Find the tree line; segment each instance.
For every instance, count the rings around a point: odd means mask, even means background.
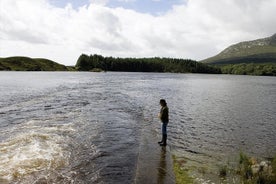
[[[114,71],[137,72],[161,72],[184,73],[212,73],[217,74],[222,72],[219,68],[211,66],[188,59],[163,58],[158,57],[148,58],[124,58],[106,57],[99,55],[95,54],[89,56],[83,53],[78,59],[75,67],[80,71],[89,71],[93,70],[98,69],[105,71]]]
[[[276,63],[242,63],[240,64],[234,64],[222,65],[220,66],[222,74],[228,74],[245,75],[253,75],[272,76],[276,76]]]

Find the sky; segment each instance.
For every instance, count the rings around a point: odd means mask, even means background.
[[[74,65],[81,54],[100,54],[104,56],[123,57],[165,57],[201,60],[216,55],[230,45],[243,41],[256,39],[270,36],[276,33],[276,21],[275,16],[276,0],[0,0],[0,57],[19,56],[25,56],[35,58],[47,58],[65,65]]]

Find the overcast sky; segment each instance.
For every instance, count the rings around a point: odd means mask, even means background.
[[[162,57],[185,58],[200,60],[215,55],[228,46],[237,42],[271,36],[276,32],[276,20],[275,16],[276,0],[0,0],[0,57],[17,56],[25,56],[37,58],[47,58],[66,65],[74,65],[80,54],[100,54],[104,56],[125,57]]]

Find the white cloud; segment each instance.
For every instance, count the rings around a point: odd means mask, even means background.
[[[108,0],[91,0],[90,5],[84,6],[74,10],[69,3],[65,8],[58,8],[53,6],[46,0],[0,0],[0,57],[19,55],[23,55],[33,57],[45,57],[67,65],[74,65],[80,53],[92,54],[96,53],[108,56],[131,57],[152,57],[156,56],[165,57],[176,57],[198,59],[202,59],[214,55],[229,45],[240,41],[258,38],[271,35],[276,32],[276,21],[274,17],[274,11],[276,8],[276,0],[266,0],[262,1],[256,0],[214,0],[210,1],[202,0],[190,0],[184,4],[175,6],[165,14],[158,16],[154,16],[120,8],[112,8],[104,7]]]
[[[105,5],[110,1],[108,0],[90,0],[90,3],[100,5]]]

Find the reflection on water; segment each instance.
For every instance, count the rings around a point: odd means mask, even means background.
[[[164,184],[165,182],[165,180],[167,172],[167,162],[166,155],[167,157],[166,152],[166,147],[161,147],[160,158],[160,160],[158,170],[158,176],[157,183],[160,184]],[[169,154],[168,156],[170,156]]]
[[[0,72],[0,183],[133,183],[175,183],[171,171],[170,150],[175,154],[185,158],[189,167],[203,167],[216,169],[219,164],[234,160],[241,150],[252,155],[262,157],[270,157],[275,155],[276,149],[276,111],[276,82],[274,77],[263,77],[214,75],[170,74],[130,73],[73,73],[51,72]],[[156,115],[160,108],[158,103],[160,98],[166,98],[170,111],[170,122],[168,126],[168,140],[169,148],[163,149],[156,144],[160,137],[160,123]]]

